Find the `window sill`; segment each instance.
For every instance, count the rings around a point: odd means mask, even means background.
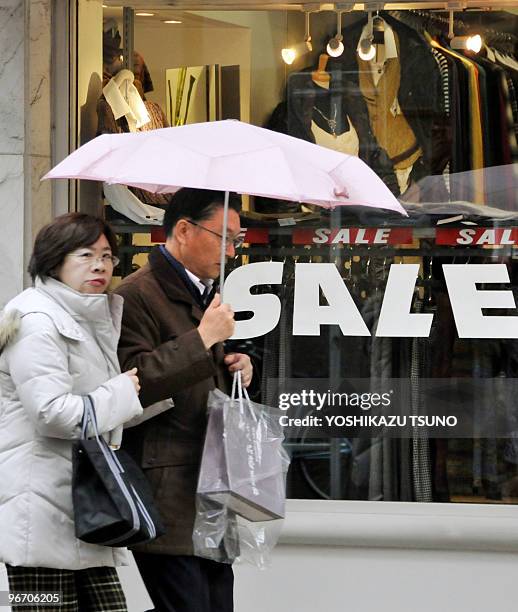
[[[293,545],[414,549],[501,552],[518,552],[518,506],[507,506],[480,504],[450,504],[385,502],[307,500],[287,500],[287,514],[280,539],[280,544]]]

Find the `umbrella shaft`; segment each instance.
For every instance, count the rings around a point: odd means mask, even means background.
[[[220,287],[221,303],[224,303],[224,291],[225,269],[226,250],[227,238],[228,213],[229,199],[229,191],[225,191],[224,208],[223,222],[222,235],[221,246],[220,269]]]

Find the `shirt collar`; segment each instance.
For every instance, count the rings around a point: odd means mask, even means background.
[[[195,288],[202,295],[204,294],[206,287],[212,288],[214,281],[211,279],[202,280],[190,271],[169,252],[165,247],[165,245],[160,245],[160,250],[164,256],[179,273],[183,275],[186,280],[184,280],[189,289],[189,280],[191,285],[190,286]]]
[[[213,279],[208,279],[202,280],[193,273],[186,268],[185,269],[186,273],[195,286],[200,292],[203,295],[207,287],[211,289],[214,282]]]

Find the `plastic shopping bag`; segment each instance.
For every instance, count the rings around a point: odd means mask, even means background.
[[[252,402],[241,384],[240,373],[236,373],[231,398],[218,390],[211,391],[208,402],[209,416],[197,490],[197,512],[193,536],[195,555],[230,562],[243,553],[257,565],[264,566],[264,556],[276,544],[279,528],[266,528],[262,522],[283,518],[285,513],[286,481],[289,459],[282,445],[284,437],[279,418],[282,413],[278,410]]]

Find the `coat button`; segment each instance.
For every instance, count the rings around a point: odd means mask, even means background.
[[[172,348],[175,350],[178,350],[179,349],[179,345],[175,342],[172,344]]]

